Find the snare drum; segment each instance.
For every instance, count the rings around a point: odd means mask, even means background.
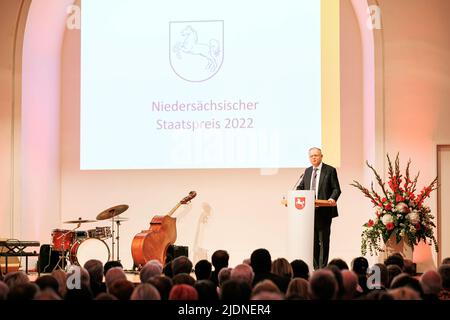
[[[103,240],[106,239],[110,238],[112,236],[111,231],[111,227],[95,227],[97,228],[93,229],[87,231],[89,238],[94,238]]]
[[[53,250],[58,251],[64,251],[69,250],[74,240],[74,232],[70,230],[58,229],[54,229],[51,234],[52,238],[52,244]]]
[[[69,258],[72,264],[76,264],[83,267],[88,260],[95,259],[100,261],[104,264],[109,261],[110,257],[110,251],[108,245],[103,241],[99,239],[93,238],[89,238],[77,241],[71,246]]]

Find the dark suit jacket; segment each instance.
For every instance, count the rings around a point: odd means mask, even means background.
[[[317,199],[322,200],[327,200],[331,198],[337,201],[341,193],[340,187],[337,175],[336,169],[333,167],[322,162],[322,169],[320,173],[319,182],[319,189],[317,193]],[[338,212],[337,207],[321,207],[316,209],[316,218],[319,219],[322,217],[325,218],[333,218],[338,216]],[[313,170],[312,166],[305,170],[304,176],[296,190],[311,190],[311,177]]]

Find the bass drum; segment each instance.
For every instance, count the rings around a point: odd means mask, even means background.
[[[94,238],[86,238],[88,239],[79,240],[73,244],[70,250],[70,256],[69,258],[71,263],[78,265],[83,267],[88,260],[95,259],[100,261],[104,264],[109,261],[110,257],[110,251],[108,245],[102,240]]]

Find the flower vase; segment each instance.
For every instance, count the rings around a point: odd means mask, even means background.
[[[403,239],[399,242],[397,243],[395,234],[392,234],[388,240],[385,244],[385,246],[384,251],[382,255],[383,259],[385,259],[391,255],[395,253],[400,253],[403,257],[404,259],[408,259],[412,261],[413,257],[413,246],[411,246],[408,242]]]

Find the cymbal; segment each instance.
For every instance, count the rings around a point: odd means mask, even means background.
[[[92,220],[78,219],[79,220],[74,220],[62,222],[65,223],[88,223],[97,222],[96,220]]]
[[[104,211],[97,215],[96,219],[99,220],[104,220],[109,219],[118,215],[119,215],[128,209],[130,207],[127,205],[119,205],[110,208]]]

